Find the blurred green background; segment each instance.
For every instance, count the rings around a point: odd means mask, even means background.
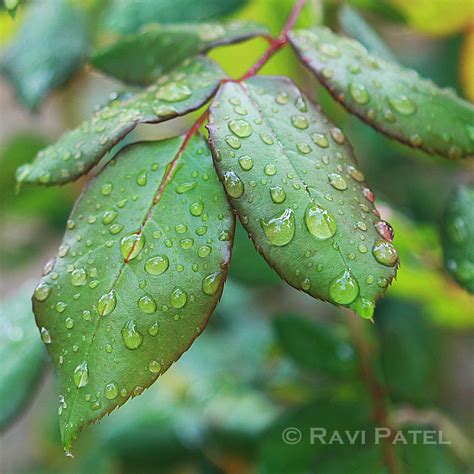
[[[44,101],[33,114],[20,103],[4,77],[0,82],[0,173],[1,207],[0,256],[1,263],[0,376],[0,471],[11,473],[221,473],[267,472],[272,473],[384,473],[382,446],[312,445],[307,440],[292,446],[284,443],[280,434],[285,427],[297,427],[306,433],[312,425],[335,429],[373,429],[375,405],[381,402],[391,427],[441,430],[452,445],[396,445],[395,453],[402,472],[447,474],[473,471],[471,438],[474,433],[474,398],[473,355],[474,299],[444,271],[438,226],[451,189],[473,179],[472,163],[456,163],[419,153],[385,138],[349,114],[318,85],[287,47],[275,56],[261,73],[291,76],[344,131],[352,143],[361,167],[374,193],[383,217],[392,223],[401,262],[398,278],[376,309],[374,325],[358,319],[352,313],[315,300],[283,284],[263,262],[239,225],[229,279],[222,300],[204,333],[183,356],[155,385],[79,437],[73,460],[64,456],[59,440],[55,378],[48,366],[28,299],[45,263],[56,253],[69,212],[86,180],[62,187],[15,189],[14,170],[32,159],[37,152],[88,115],[123,85],[84,66]],[[474,8],[472,0],[350,0],[391,48],[398,60],[444,87],[452,87],[464,98],[474,100]],[[152,21],[196,21],[222,17],[254,20],[265,24],[277,35],[293,5],[293,0],[174,0],[89,0],[72,2],[87,16],[90,41],[98,44]],[[247,70],[267,47],[264,39],[255,39],[238,45],[218,48],[210,53],[235,78]],[[304,26],[323,22],[339,31],[336,10],[341,2],[309,0],[297,24]],[[141,125],[127,141],[167,137],[183,132],[192,122],[192,115],[157,126]],[[21,28],[31,2],[18,8],[14,20],[5,10],[0,13],[0,48],[5,49]],[[367,369],[386,392],[376,402]]]

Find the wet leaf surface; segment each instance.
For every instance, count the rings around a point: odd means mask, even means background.
[[[159,123],[193,111],[203,105],[214,93],[225,74],[215,62],[202,56],[191,60],[187,60],[170,74],[162,77],[153,85],[140,92],[116,99],[95,113],[91,119],[85,121],[77,128],[67,132],[53,145],[40,152],[32,163],[19,168],[16,180],[21,183],[34,183],[48,185],[65,183],[76,179],[90,170],[99,160],[140,123]]]
[[[474,116],[474,109],[472,105],[458,97],[453,91],[439,88],[431,81],[421,78],[416,72],[372,55],[358,42],[335,34],[326,28],[321,27],[308,30],[298,30],[290,34],[290,41],[304,62],[338,101],[350,112],[355,114],[371,126],[391,137],[411,146],[433,154],[437,154],[453,159],[474,155],[474,130],[472,123]]]
[[[121,38],[117,42],[96,51],[91,60],[92,64],[97,68],[109,74],[126,82],[142,84],[150,83],[164,73],[175,67],[188,57],[204,53],[217,46],[239,42],[268,32],[266,28],[257,24],[249,22],[233,22],[225,24],[214,23],[198,24],[182,24],[164,25],[156,24],[150,25],[138,33]]]
[[[214,172],[207,144],[201,137],[193,137],[188,144],[180,137],[164,141],[138,143],[123,149],[89,185],[76,205],[68,222],[66,234],[48,274],[39,282],[34,294],[34,309],[40,330],[49,337],[47,347],[59,376],[60,404],[59,410],[62,439],[66,450],[70,449],[72,441],[79,431],[148,387],[177,360],[204,328],[220,296],[227,271],[233,235],[233,219],[223,191]]]
[[[448,270],[459,284],[471,293],[474,293],[474,186],[460,186],[451,195],[444,215],[441,232],[444,257],[445,264]]]
[[[396,251],[390,242],[393,237],[391,226],[381,220],[373,204],[374,197],[367,187],[362,172],[358,169],[350,146],[341,130],[333,126],[316,106],[310,103],[289,79],[260,76],[241,83],[225,83],[211,107],[209,130],[215,165],[231,202],[254,243],[270,265],[291,285],[317,298],[350,307],[365,317],[371,318],[376,299],[382,295],[396,273],[398,259]]]
[[[28,107],[32,109],[36,108],[47,94],[53,89],[63,84],[80,65],[88,52],[89,46],[89,35],[85,18],[82,12],[67,1],[59,0],[34,1],[26,12],[23,24],[16,36],[3,54],[0,64],[0,71],[6,76],[13,86],[19,99]]]

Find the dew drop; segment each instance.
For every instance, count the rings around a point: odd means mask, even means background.
[[[182,101],[188,98],[192,95],[191,89],[187,86],[178,82],[171,82],[171,83],[163,85],[156,94],[156,98],[162,100],[166,102],[177,102]]]
[[[334,188],[338,190],[346,190],[347,188],[347,184],[345,180],[342,176],[337,173],[330,173],[329,175],[328,173],[328,178],[330,185]]]
[[[238,161],[239,161],[240,166],[244,171],[248,171],[252,169],[254,163],[252,157],[251,157],[247,155],[243,155],[245,156],[241,156]]]
[[[253,130],[252,125],[248,122],[247,121],[242,119],[237,119],[239,120],[231,120],[228,124],[229,129],[237,136],[241,138],[245,138],[250,136],[252,134]]]
[[[365,298],[360,298],[356,300],[354,308],[357,313],[362,317],[365,319],[367,319],[371,320],[373,316],[374,312],[375,306],[373,302]]]
[[[224,173],[224,185],[227,192],[230,197],[237,198],[241,197],[244,191],[244,185],[238,176],[232,171],[228,171]]]
[[[116,301],[115,290],[111,290],[111,291],[101,296],[98,302],[97,308],[100,316],[106,316],[114,310],[116,305]]]
[[[334,279],[330,284],[329,293],[331,297],[336,303],[345,305],[349,304],[355,300],[359,293],[359,286],[356,280],[351,274],[349,270],[346,270],[341,276]]]
[[[170,296],[170,303],[173,308],[178,309],[182,308],[186,305],[187,299],[187,295],[185,291],[178,287],[176,287],[173,291]]]
[[[117,385],[114,383],[109,383],[105,386],[104,391],[104,393],[105,397],[109,400],[114,400],[118,395],[119,391]]]
[[[361,84],[357,83],[354,83],[350,84],[349,89],[350,94],[355,102],[360,105],[364,105],[370,102],[370,96],[368,92],[365,87]]]
[[[322,148],[326,148],[330,145],[329,144],[327,137],[322,133],[314,133],[310,135],[312,139],[315,144]]]
[[[273,202],[279,204],[284,202],[286,198],[286,194],[284,190],[284,189],[279,186],[275,186],[270,188],[270,192],[271,198]]]
[[[393,266],[397,263],[398,259],[397,251],[396,250],[391,243],[385,240],[379,240],[375,242],[372,252],[376,260],[383,265],[388,266]]]
[[[153,322],[148,328],[148,334],[153,337],[157,335],[159,331],[159,323],[157,322]]]
[[[42,341],[46,344],[50,344],[52,343],[52,339],[49,331],[44,327],[42,327],[40,331]]]
[[[142,344],[143,340],[143,335],[140,333],[134,320],[129,320],[123,327],[121,332],[123,340],[125,345],[128,349],[133,350],[137,349]]]
[[[140,186],[146,186],[148,179],[146,170],[142,170],[137,176],[136,179],[136,183]]]
[[[282,214],[278,214],[267,221],[261,220],[261,225],[268,239],[272,245],[279,246],[287,245],[292,240],[295,233],[295,220],[293,210],[288,207]]]
[[[330,133],[333,139],[339,144],[343,144],[345,141],[345,136],[341,129],[340,129],[337,127],[333,127],[330,129]]]
[[[83,361],[82,364],[78,365],[75,370],[73,375],[73,379],[75,384],[78,388],[82,388],[86,386],[88,382],[88,378],[89,374],[87,362]]]
[[[337,225],[335,219],[328,211],[314,203],[310,203],[307,207],[305,213],[304,218],[308,231],[317,238],[323,240],[330,238],[336,233]]]
[[[298,151],[303,154],[309,154],[312,150],[312,149],[309,144],[308,144],[305,142],[300,142],[296,144]]]
[[[145,271],[151,275],[159,275],[163,273],[168,269],[169,265],[169,261],[167,256],[163,255],[159,255],[148,259],[145,265]]]
[[[205,294],[210,296],[214,295],[217,291],[220,285],[223,275],[221,271],[217,271],[205,277],[202,282],[202,289]]]
[[[204,205],[202,201],[197,201],[193,203],[192,203],[190,207],[190,212],[192,216],[198,217],[202,215],[204,209]]]
[[[86,273],[85,269],[81,268],[78,268],[73,271],[71,275],[71,283],[75,286],[82,286],[86,281],[87,276]]]
[[[159,362],[152,360],[148,365],[148,370],[153,373],[159,373],[161,370],[161,365]]]
[[[302,115],[294,115],[291,117],[291,121],[293,125],[293,126],[299,129],[306,129],[309,127],[309,123],[307,119]]]
[[[274,164],[270,163],[271,164],[267,164],[264,169],[264,173],[268,176],[272,176],[276,174],[277,170],[276,166]]]
[[[117,218],[118,214],[115,210],[107,210],[109,211],[105,211],[103,215],[102,222],[104,225],[108,225],[110,224]]]
[[[127,262],[137,257],[143,248],[145,243],[145,238],[143,232],[136,232],[125,236],[121,239],[120,246],[121,253],[125,261]]]
[[[148,295],[143,295],[138,301],[138,305],[139,309],[145,313],[150,314],[156,312],[156,303],[154,299],[150,296]]]
[[[227,143],[231,148],[235,149],[239,149],[241,147],[241,143],[239,138],[233,135],[229,135],[225,137],[226,144]]]
[[[383,220],[379,220],[381,221],[377,221],[374,225],[377,231],[385,240],[390,242],[393,241],[394,236],[394,232],[393,229],[389,223]]]
[[[417,111],[417,107],[415,103],[403,95],[397,98],[389,98],[388,101],[391,107],[397,112],[402,115],[413,115]]]
[[[46,300],[49,296],[51,293],[51,287],[45,283],[44,282],[40,282],[36,288],[34,292],[34,296],[36,300],[42,302]]]
[[[112,183],[106,183],[102,185],[101,190],[101,194],[105,196],[110,195],[113,189],[113,187]]]

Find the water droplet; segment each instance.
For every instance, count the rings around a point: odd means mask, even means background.
[[[150,372],[155,373],[159,373],[161,370],[161,365],[159,362],[155,361],[151,361],[148,365],[148,368]]]
[[[271,198],[273,202],[278,204],[284,202],[286,198],[286,194],[284,190],[284,189],[279,186],[275,186],[270,188],[270,192]]]
[[[260,136],[260,138],[265,144],[270,145],[274,144],[274,142],[273,138],[269,135],[262,133],[258,136]]]
[[[372,252],[375,258],[378,262],[386,266],[394,266],[398,260],[398,256],[396,250],[391,243],[384,240],[379,240],[375,242]]]
[[[333,139],[339,144],[343,144],[345,141],[345,136],[341,129],[340,129],[336,127],[332,127],[330,130],[330,133]]]
[[[287,104],[289,100],[289,97],[287,93],[285,92],[281,92],[279,93],[278,93],[275,99],[275,100],[278,104],[283,105]]]
[[[187,295],[185,291],[178,287],[176,287],[173,291],[170,296],[170,303],[173,308],[178,309],[182,308],[186,305],[187,299]]]
[[[104,393],[105,397],[109,400],[114,400],[118,395],[119,391],[117,385],[114,383],[109,383],[105,386],[104,391]]]
[[[102,222],[104,225],[108,225],[112,223],[116,218],[118,215],[118,213],[114,210],[107,210],[109,211],[105,211],[103,215]]]
[[[368,92],[365,87],[361,84],[357,83],[354,83],[350,84],[349,89],[350,94],[355,102],[360,105],[364,105],[370,102],[370,96]]]
[[[101,194],[105,196],[110,195],[113,189],[113,187],[112,183],[106,183],[102,185],[101,190]]]
[[[252,134],[253,130],[252,125],[248,122],[247,121],[242,119],[237,119],[239,120],[231,120],[228,124],[229,129],[237,136],[241,138],[245,138],[250,136]]]
[[[302,153],[303,154],[309,154],[312,150],[312,149],[309,144],[308,144],[305,142],[300,142],[296,144],[298,151]]]
[[[119,233],[123,230],[124,226],[120,224],[115,223],[110,226],[109,229],[110,234],[115,235]]]
[[[34,292],[34,296],[36,300],[42,302],[46,300],[49,296],[51,292],[51,287],[44,282],[40,282],[36,288]]]
[[[71,275],[71,283],[75,286],[81,286],[86,282],[87,274],[86,276],[86,271],[82,268],[78,268],[73,271]]]
[[[67,307],[68,306],[67,303],[63,302],[64,301],[59,301],[55,306],[56,311],[60,313],[63,313]]]
[[[239,138],[233,135],[229,135],[225,137],[226,144],[227,143],[231,148],[235,149],[239,149],[241,147],[241,143]]]
[[[317,238],[322,240],[330,238],[336,233],[337,225],[335,219],[328,211],[314,203],[310,203],[306,209],[304,219],[309,232]]]
[[[125,261],[127,262],[137,257],[143,248],[145,242],[145,238],[143,232],[136,232],[125,236],[121,239],[120,246],[121,253]]]
[[[348,171],[350,175],[355,181],[362,182],[366,179],[365,178],[364,174],[357,169],[353,166],[349,165],[347,168]]]
[[[65,327],[68,329],[72,329],[74,326],[74,320],[72,318],[68,317],[65,321]]]
[[[211,296],[216,293],[220,285],[223,276],[222,272],[218,271],[211,274],[205,277],[202,282],[202,289],[204,293]]]
[[[89,374],[87,362],[83,361],[82,364],[78,365],[75,370],[73,375],[73,379],[75,384],[78,388],[82,388],[86,386],[88,382],[88,378]]]
[[[375,201],[375,197],[374,195],[369,188],[364,188],[362,192],[367,200],[372,203]]]
[[[101,296],[98,302],[98,307],[97,305],[98,312],[100,316],[106,316],[112,312],[115,308],[116,304],[116,300],[115,291],[111,289],[111,291]]]
[[[373,316],[374,312],[375,306],[373,302],[365,298],[360,298],[356,300],[354,309],[359,315],[365,319],[367,319],[371,320]]]
[[[42,327],[40,331],[42,341],[46,344],[50,344],[52,343],[52,339],[49,331],[44,327]]]
[[[397,112],[402,115],[412,115],[416,112],[417,108],[416,104],[408,98],[403,95],[398,98],[389,98],[388,101],[391,107]]]
[[[335,45],[328,43],[321,43],[319,46],[319,50],[324,54],[327,56],[334,58],[340,57],[341,54],[339,50]]]
[[[239,161],[240,166],[244,171],[248,171],[252,169],[254,163],[252,157],[251,157],[247,155],[243,155],[245,156],[241,156],[238,161]]]
[[[261,225],[268,239],[272,245],[279,246],[287,245],[293,238],[295,231],[295,221],[294,214],[292,209],[287,208],[282,214],[278,214],[267,221],[261,220]]]
[[[309,127],[309,123],[305,116],[299,115],[294,115],[291,117],[291,121],[293,125],[293,126],[299,129],[306,129]]]
[[[330,145],[329,144],[327,137],[322,133],[314,133],[310,135],[312,139],[315,144],[322,148],[326,148]]]
[[[264,173],[268,176],[272,176],[276,174],[277,170],[276,166],[274,164],[270,163],[271,164],[267,164],[264,169]]]
[[[381,220],[377,221],[374,225],[377,231],[385,240],[390,242],[393,241],[394,236],[394,232],[393,229],[389,223],[385,221]]]
[[[128,349],[133,350],[137,349],[142,344],[143,340],[143,335],[140,333],[134,320],[129,320],[123,327],[121,332],[123,340],[125,345]]]
[[[244,191],[244,185],[238,176],[232,171],[228,171],[224,173],[224,185],[227,192],[231,197],[236,198],[241,197]]]
[[[137,176],[136,179],[136,183],[140,186],[146,186],[147,182],[147,174],[146,170],[142,170]]]
[[[150,314],[154,313],[156,310],[156,303],[154,299],[151,296],[147,295],[143,295],[138,301],[138,305],[139,309],[145,313]]]
[[[168,269],[169,265],[169,261],[167,256],[163,255],[158,255],[147,260],[145,267],[146,272],[152,275],[159,275],[163,273]]]
[[[148,329],[148,334],[153,337],[157,335],[159,331],[159,323],[157,322],[155,322],[151,324]]]
[[[176,187],[176,193],[181,194],[183,194],[189,191],[194,189],[197,185],[198,184],[194,181],[190,181],[192,182],[187,182],[180,184]]]
[[[207,245],[202,245],[198,250],[198,256],[202,258],[204,258],[208,256],[211,252],[211,247]]]
[[[190,212],[192,216],[198,217],[202,215],[204,209],[204,205],[202,201],[199,201],[192,203],[190,207]]]
[[[191,89],[187,86],[178,82],[171,82],[160,87],[160,88],[156,94],[156,98],[162,100],[166,102],[175,102],[182,101],[188,98],[192,95]]]
[[[331,297],[336,303],[345,305],[349,304],[355,300],[359,293],[359,287],[357,281],[353,277],[348,269],[341,276],[334,279],[330,284],[329,293]]]
[[[328,176],[329,183],[330,183],[332,187],[338,190],[346,190],[347,188],[347,184],[345,180],[342,176],[337,173],[329,173]]]

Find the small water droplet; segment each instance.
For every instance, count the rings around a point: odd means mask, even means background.
[[[287,245],[293,238],[295,231],[295,220],[293,210],[288,208],[283,211],[283,213],[276,215],[267,221],[261,220],[261,225],[268,239],[272,245],[279,246]]]
[[[377,221],[374,225],[377,231],[385,240],[390,242],[393,241],[394,236],[394,232],[393,229],[389,223],[383,220],[379,220],[381,221]]]
[[[143,171],[140,171],[136,178],[136,183],[140,186],[146,186],[148,179],[146,170],[141,170]]]
[[[306,129],[309,127],[309,123],[305,116],[301,115],[294,115],[291,117],[291,121],[293,125],[293,126],[299,129]]]
[[[187,299],[187,295],[185,291],[178,287],[176,287],[173,291],[170,296],[170,303],[173,308],[178,309],[182,308],[186,305]]]
[[[198,217],[202,215],[204,209],[204,205],[202,201],[199,201],[192,203],[190,207],[190,212],[192,216]]]
[[[143,232],[139,231],[125,236],[121,239],[120,246],[121,253],[123,258],[127,262],[137,257],[143,248],[145,243],[145,238]]]
[[[110,195],[113,189],[113,187],[112,183],[106,183],[102,185],[101,190],[101,194],[105,196]]]
[[[359,315],[365,319],[367,319],[371,320],[373,316],[374,312],[375,306],[373,302],[365,298],[360,298],[356,300],[355,305],[355,310]]]
[[[150,314],[154,313],[156,310],[156,303],[154,299],[149,295],[143,295],[138,301],[138,305],[139,309],[145,313]]]
[[[235,149],[239,149],[241,147],[241,143],[239,138],[233,135],[229,135],[225,137],[226,144],[227,143],[231,148]]]
[[[417,111],[417,107],[415,103],[404,95],[397,98],[388,98],[388,101],[393,110],[397,112],[402,115],[413,115]]]
[[[349,87],[349,90],[350,94],[355,102],[360,105],[364,105],[370,102],[370,96],[367,90],[364,85],[357,83],[351,83]]]
[[[227,192],[230,197],[237,198],[241,197],[244,191],[244,185],[238,176],[232,171],[228,171],[224,173],[224,185]]]
[[[229,129],[237,136],[241,138],[245,138],[250,136],[252,134],[253,130],[252,125],[248,122],[247,121],[242,119],[237,119],[239,120],[231,120],[228,124]]]
[[[323,240],[330,238],[336,233],[337,225],[334,218],[327,210],[314,203],[310,203],[306,209],[304,217],[305,223],[310,233],[317,238]]]
[[[322,148],[326,148],[330,145],[329,144],[328,140],[325,134],[321,133],[314,133],[310,135],[312,139],[315,144]]]
[[[329,183],[330,183],[332,187],[338,190],[346,190],[347,188],[347,184],[345,180],[342,176],[337,173],[329,173],[328,176]]]
[[[81,268],[78,268],[73,271],[71,275],[71,283],[75,286],[82,286],[86,281],[87,276],[86,273],[85,269]]]
[[[145,265],[145,271],[151,275],[159,275],[163,273],[168,269],[169,265],[169,261],[167,255],[159,255],[148,259]]]
[[[284,202],[286,198],[286,194],[284,190],[284,189],[279,186],[275,186],[270,188],[270,192],[271,198],[273,202],[279,204]]]
[[[161,364],[158,362],[153,360],[148,364],[148,368],[150,372],[155,373],[159,373],[161,370]]]
[[[355,300],[359,293],[359,286],[355,278],[351,274],[349,270],[346,270],[342,275],[334,279],[330,284],[329,293],[331,297],[336,303],[340,304],[345,305],[349,304]]]
[[[330,133],[333,139],[339,144],[343,144],[345,141],[345,136],[341,129],[340,129],[337,127],[333,127],[330,129]]]
[[[238,161],[239,161],[240,166],[244,171],[248,171],[252,169],[254,163],[252,157],[251,157],[247,155],[243,155],[245,156],[241,156]]]
[[[75,384],[78,388],[82,388],[86,386],[88,382],[89,373],[88,368],[87,362],[84,361],[79,365],[76,368],[73,375],[73,379]]]
[[[268,164],[267,164],[264,169],[264,173],[268,176],[272,176],[276,174],[277,170],[276,166],[272,163]]]
[[[117,385],[114,383],[109,383],[105,386],[104,391],[104,393],[105,397],[109,400],[114,400],[118,395],[119,391]]]
[[[143,341],[143,335],[140,333],[134,320],[129,320],[123,327],[121,332],[124,343],[127,348],[131,350],[135,350],[140,347]]]
[[[309,154],[312,150],[312,149],[308,143],[304,142],[300,142],[296,144],[298,151],[303,154]]]
[[[205,277],[202,282],[202,289],[204,293],[211,296],[216,293],[220,285],[223,275],[221,271],[217,271]]]
[[[52,343],[52,339],[49,331],[44,327],[42,327],[40,331],[42,341],[46,344],[50,344]]]
[[[46,300],[49,296],[51,293],[51,287],[44,282],[40,282],[36,288],[34,292],[34,296],[36,300],[42,302]]]
[[[111,290],[111,291],[101,296],[98,302],[97,308],[100,316],[106,316],[114,310],[116,305],[116,301],[115,290]]]
[[[171,82],[160,87],[160,88],[156,94],[156,98],[162,100],[166,102],[177,102],[182,101],[188,98],[192,95],[192,91],[187,85],[176,82]]]

